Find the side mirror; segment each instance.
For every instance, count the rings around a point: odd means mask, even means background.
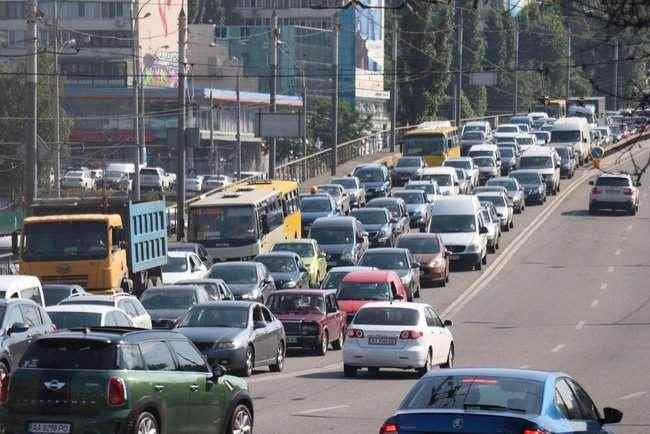
[[[481,226],[479,230],[479,233],[482,234],[487,234],[488,232],[488,231],[487,227],[483,226]]]
[[[254,324],[254,330],[262,329],[266,327],[267,326],[266,322],[262,321],[255,321]]]
[[[227,373],[227,369],[222,365],[220,364],[216,364],[212,366],[212,380],[214,381],[223,376]]]
[[[299,267],[299,271],[303,272],[307,272],[308,271],[307,268],[303,265]]]
[[[623,414],[622,412],[616,409],[609,407],[605,407],[603,410],[603,418],[599,421],[603,424],[614,424],[618,423],[622,420]]]
[[[9,336],[15,333],[25,333],[29,328],[23,323],[14,323],[7,331],[7,335]]]
[[[446,327],[451,327],[453,324],[452,320],[444,320],[443,325]]]
[[[588,182],[588,184],[593,186],[594,185],[594,181],[592,180]]]
[[[273,282],[273,278],[269,276],[268,276],[264,278],[263,281],[265,284],[269,284]]]
[[[363,233],[362,231],[362,235],[364,238],[369,236],[369,233],[365,231]]]

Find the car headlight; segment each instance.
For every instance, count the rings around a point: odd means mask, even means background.
[[[217,349],[234,349],[236,346],[234,342],[232,341],[224,341],[216,343]]]
[[[439,257],[436,258],[436,259],[431,262],[431,267],[438,268],[442,266],[443,266],[444,262],[443,258]]]
[[[318,335],[319,333],[319,327],[317,323],[311,322],[307,322],[302,324],[302,334],[305,335]]]
[[[287,288],[295,288],[297,286],[297,282],[292,280],[290,280],[286,282],[285,285]]]

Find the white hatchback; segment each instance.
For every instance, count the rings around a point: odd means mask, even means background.
[[[93,305],[54,305],[46,308],[48,315],[59,330],[81,327],[134,327],[133,322],[125,312],[120,309],[111,306]]]
[[[132,321],[135,327],[150,329],[152,328],[151,318],[136,296],[130,294],[118,292],[113,294],[105,294],[97,295],[88,293],[84,293],[73,295],[59,302],[59,305],[86,305],[107,306],[119,309],[127,314]]]
[[[168,251],[168,258],[167,264],[163,265],[162,270],[162,280],[164,285],[173,284],[177,281],[191,279],[203,278],[207,272],[207,268],[198,255],[192,252],[182,251]]]
[[[431,306],[421,303],[370,302],[366,304],[358,310],[348,329],[347,337],[343,349],[344,374],[348,377],[354,376],[359,368],[368,368],[369,372],[375,374],[382,368],[414,369],[422,376],[435,365],[445,368],[453,367],[454,349],[453,337],[449,329],[452,324],[449,320],[443,322]]]

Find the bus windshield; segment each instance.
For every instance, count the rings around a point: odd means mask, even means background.
[[[190,240],[197,242],[205,240],[252,240],[257,239],[257,228],[254,209],[253,206],[229,206],[225,207],[217,206],[218,207],[195,208],[190,210]]]
[[[441,135],[436,135],[434,136],[428,136],[406,137],[404,140],[404,155],[411,156],[416,156],[439,155],[447,150],[445,137]]]

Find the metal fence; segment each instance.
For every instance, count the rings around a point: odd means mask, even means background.
[[[0,254],[0,275],[10,275],[17,274],[17,271],[13,262],[13,256],[10,252],[5,254]]]

